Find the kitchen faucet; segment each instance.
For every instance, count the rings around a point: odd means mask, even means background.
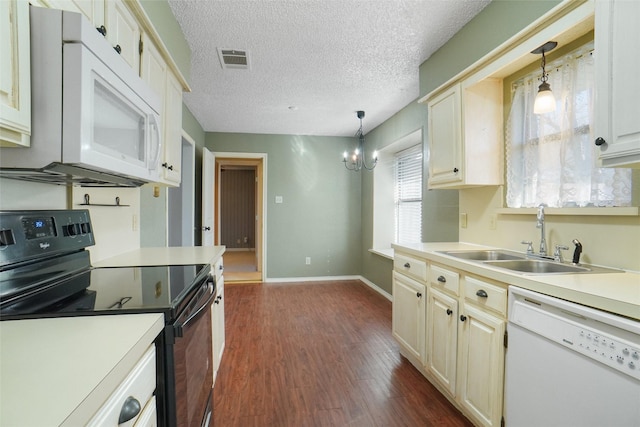
[[[545,235],[545,221],[544,204],[540,204],[538,207],[536,228],[541,228],[541,237],[540,244],[539,255],[543,256],[547,256],[547,251]]]

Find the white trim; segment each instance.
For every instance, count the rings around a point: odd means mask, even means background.
[[[387,259],[393,260],[394,258],[394,249],[392,248],[380,249],[372,248],[368,250],[369,252],[377,255]]]
[[[323,276],[309,277],[267,278],[264,282],[265,284],[286,283],[297,283],[301,285],[310,284],[309,282],[345,281],[348,280],[357,280],[361,281],[372,289],[380,294],[388,300],[393,301],[393,296],[369,280],[360,275],[354,275],[352,276]]]
[[[230,152],[211,152],[217,160],[218,157],[225,158],[262,159],[263,169],[263,173],[262,180],[263,184],[262,189],[262,237],[262,249],[261,253],[262,261],[262,277],[265,282],[267,281],[267,266],[266,259],[267,237],[266,229],[267,231],[267,192],[268,184],[267,180],[268,176],[267,153]],[[217,225],[219,231],[220,224]]]

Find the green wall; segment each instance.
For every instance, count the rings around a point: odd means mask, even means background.
[[[427,163],[428,155],[426,141],[427,126],[426,121],[426,107],[414,101],[366,135],[367,151],[379,150],[418,129],[423,129],[423,148],[424,152],[422,220],[422,241],[458,241],[458,192],[453,190],[441,190],[427,191],[427,180],[428,172]],[[392,275],[393,261],[368,251],[372,248],[373,240],[373,192],[374,180],[372,172],[364,172],[362,179],[362,223],[363,235],[361,252],[362,256],[362,275],[386,291],[391,294],[392,290]],[[393,223],[388,225],[393,228]]]
[[[207,133],[205,146],[213,152],[267,153],[266,202],[266,266],[267,278],[312,277],[354,275],[361,275],[361,175],[345,170],[342,161],[342,153],[353,146],[355,138],[313,136]],[[275,204],[275,196],[283,196],[283,204]],[[305,257],[311,257],[311,265],[305,265]]]
[[[560,0],[494,0],[420,66],[420,96],[427,94],[481,58],[527,26],[561,2]]]

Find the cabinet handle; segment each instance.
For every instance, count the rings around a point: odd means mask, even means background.
[[[441,275],[441,277],[440,275],[437,279],[437,281],[442,283],[446,283],[446,279],[445,277]]]
[[[409,268],[411,267],[409,262],[405,263],[404,266],[405,268]]]
[[[121,409],[119,417],[118,424],[122,424],[132,419],[137,416],[140,412],[141,408],[140,402],[135,398],[133,396],[129,396],[125,401]]]
[[[595,145],[597,146],[601,146],[606,144],[606,140],[605,139],[601,137],[597,137],[595,141]]]
[[[448,315],[450,316],[453,312],[451,309],[447,309],[446,311],[447,315]]]
[[[204,228],[203,226],[203,231],[210,231],[211,229],[211,227],[205,226]]]
[[[477,297],[486,298],[488,297],[488,294],[483,290],[481,289],[476,292]]]
[[[459,171],[459,169],[458,168],[454,168],[453,171],[454,173],[458,173]]]
[[[418,298],[421,298],[422,294],[423,293],[417,292],[416,295]]]
[[[463,315],[460,315],[460,319],[462,322],[466,321],[467,317]]]
[[[97,31],[101,34],[106,37],[107,31],[105,26],[104,25],[100,25],[102,26],[96,28]]]
[[[119,44],[115,46],[114,49],[118,54],[121,54],[122,49],[121,48]]]

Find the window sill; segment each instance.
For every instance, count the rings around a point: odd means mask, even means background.
[[[640,213],[640,207],[596,207],[574,208],[556,208],[544,207],[545,214],[550,215],[581,216],[638,216]],[[518,215],[522,214],[529,215],[537,215],[537,208],[499,208],[494,211],[501,215]]]
[[[392,260],[394,259],[394,249],[392,248],[388,248],[386,249],[369,249],[369,253],[370,252],[379,256]]]

